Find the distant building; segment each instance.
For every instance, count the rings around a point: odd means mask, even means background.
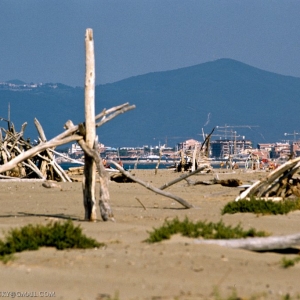
[[[78,145],[80,144],[74,143],[72,145],[71,143],[71,148],[69,148],[68,153],[70,154],[74,154],[78,152],[82,152],[82,148]]]
[[[296,154],[294,155],[298,157],[300,156],[300,141],[299,141],[292,143],[291,148],[292,153]]]
[[[188,139],[190,140],[187,140],[183,142],[178,144],[178,150],[188,150],[193,149],[197,146],[201,146],[201,143],[199,141],[192,139]]]
[[[68,150],[68,152],[70,155],[78,153],[83,153],[83,151],[81,147],[80,147],[78,143],[75,143],[71,144],[71,146]],[[103,152],[105,150],[105,146],[104,145],[99,143],[98,146],[98,150],[99,152]]]
[[[236,155],[240,154],[245,153],[247,149],[252,149],[252,142],[249,140],[241,139],[243,140],[234,140],[225,139],[221,140],[210,141],[211,152],[211,156],[217,158],[225,158],[229,156],[230,155]]]
[[[286,158],[291,155],[292,152],[294,152],[292,149],[292,145],[291,145],[288,143],[282,143],[279,142],[275,143],[264,143],[258,144],[258,149],[263,150],[269,151],[269,154],[271,159],[282,158]]]

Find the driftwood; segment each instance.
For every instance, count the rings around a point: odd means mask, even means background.
[[[113,214],[109,204],[108,178],[100,156],[98,152],[94,149],[90,149],[87,145],[83,139],[82,139],[78,141],[78,142],[80,146],[83,150],[86,155],[85,156],[92,158],[96,166],[100,179],[100,197],[99,204],[101,216],[104,221],[110,220],[108,219],[114,220]],[[74,126],[71,121],[68,121],[65,125],[66,128]],[[91,217],[86,219],[91,220]],[[87,217],[87,214],[84,216]]]
[[[39,134],[39,144],[34,146],[24,140],[23,135],[27,123],[23,123],[20,133],[16,133],[13,124],[9,121],[5,120],[8,124],[8,131],[0,127],[0,174],[9,178],[13,176],[20,177],[27,177],[33,173],[44,180],[49,179],[54,179],[55,174],[60,177],[60,181],[72,181],[68,176],[56,162],[51,151],[57,146],[74,141],[78,142],[85,154],[83,189],[83,193],[85,212],[85,220],[96,221],[95,197],[96,167],[97,167],[100,179],[100,198],[99,203],[101,214],[103,220],[113,219],[113,215],[109,204],[108,179],[99,154],[96,150],[98,143],[96,136],[96,128],[111,120],[119,114],[134,108],[127,103],[109,110],[104,109],[99,115],[95,116],[95,69],[94,48],[93,33],[92,29],[87,29],[85,38],[86,52],[85,102],[85,123],[74,126],[72,122],[68,121],[65,126],[67,130],[49,141],[47,141],[44,132],[40,123],[35,118],[35,124]],[[3,141],[2,131],[7,133]],[[49,187],[45,182],[44,186]]]
[[[236,201],[243,199],[249,198],[252,196],[259,198],[265,197],[269,199],[271,197],[282,197],[283,199],[293,194],[297,196],[300,195],[300,183],[299,179],[292,177],[299,172],[300,164],[300,157],[296,158],[288,161],[270,173],[267,177],[262,180],[256,182],[251,186],[239,195],[235,200]]]
[[[37,155],[47,149],[51,149],[56,147],[62,145],[72,142],[77,142],[83,139],[83,137],[79,131],[79,125],[75,125],[70,121],[72,125],[67,128],[65,124],[66,130],[60,134],[48,141],[43,142],[41,141],[36,145],[34,146],[29,143],[21,138],[19,140],[21,145],[19,147],[21,151],[17,153],[15,157],[11,156],[7,162],[0,165],[0,174],[5,173],[12,170],[17,167],[19,163],[23,163],[25,161],[29,159],[33,159]],[[112,108],[107,110],[104,110],[99,114],[95,116],[96,120],[105,118],[102,123],[100,121],[98,126],[96,123],[96,127],[106,123],[106,119],[110,120],[122,113],[126,112],[135,108],[135,105],[129,105],[129,103],[125,103],[123,104]],[[8,139],[10,135],[13,135],[13,133],[7,133],[8,137],[1,143],[4,144],[10,142]],[[7,149],[2,147],[2,151],[6,153]]]
[[[233,248],[239,248],[254,251],[267,251],[285,249],[290,248],[297,245],[300,245],[300,233],[295,234],[282,236],[259,237],[253,238],[236,239],[218,240],[219,239],[208,240],[202,239],[204,240],[196,239],[192,243],[203,245],[204,244],[211,244],[216,245]]]
[[[66,172],[70,177],[72,181],[75,181],[79,178],[76,178],[76,176],[85,174],[84,173],[84,166],[81,166],[77,167],[71,167],[66,170]],[[122,175],[118,170],[111,168],[105,168],[105,170],[108,174],[111,177],[115,175],[118,176],[118,175]],[[97,170],[96,168],[96,172],[97,174]]]
[[[0,150],[2,162],[4,164],[0,164],[0,178],[5,176],[5,180],[12,180],[10,175],[19,172],[17,176],[25,170],[31,170],[30,174],[35,173],[35,176],[41,178],[42,182],[49,178],[43,177],[43,174],[37,166],[38,164],[37,160],[46,160],[49,164],[53,163],[54,159],[53,155],[47,156],[48,150],[53,149],[58,146],[75,141],[77,141],[87,156],[92,158],[96,163],[100,179],[100,198],[99,203],[102,220],[106,220],[110,219],[113,220],[113,214],[108,202],[109,198],[108,185],[108,180],[105,174],[105,170],[98,153],[93,149],[87,146],[84,140],[86,131],[84,124],[73,125],[72,121],[68,121],[65,125],[65,131],[47,142],[45,138],[40,138],[38,144],[34,146],[22,139],[22,134],[17,134],[13,127],[9,126],[8,130],[1,129],[0,132],[6,132],[5,138],[0,141]],[[95,120],[102,119],[94,126],[96,127],[106,123],[107,119],[111,120],[120,114],[135,108],[135,106],[126,103],[119,106],[106,110],[95,116]],[[92,220],[96,220],[96,214],[88,215],[85,210],[85,219]],[[64,178],[68,178],[68,174],[63,174]],[[20,178],[14,179],[18,181],[23,180]],[[54,174],[57,174],[54,167]],[[95,146],[95,140],[92,145]],[[14,149],[18,149],[14,152],[12,150]]]
[[[110,180],[115,182],[122,183],[130,183],[134,182],[133,180],[121,173],[115,173],[110,176]]]
[[[86,145],[89,149],[93,149],[95,145],[96,132],[95,123],[95,67],[94,46],[93,33],[92,29],[87,29],[85,38],[86,54],[86,65],[85,88],[85,123],[84,132],[81,133],[84,137]],[[95,163],[93,157],[85,154],[84,159],[84,174],[82,188],[83,186],[83,199],[85,211],[85,220],[96,221],[96,197],[95,193],[96,185],[96,172]],[[79,141],[79,146],[80,144],[82,148],[83,141]],[[82,130],[83,127],[79,128]]]
[[[144,209],[145,210],[147,210],[143,203],[136,197],[135,198],[141,205]]]
[[[107,163],[112,164],[124,175],[135,182],[156,193],[161,195],[172,199],[178,202],[186,208],[191,208],[194,206],[192,205],[183,199],[177,196],[167,192],[162,191],[162,190],[151,185],[133,176],[128,172],[126,171],[120,166],[115,162],[111,160],[110,159]]]
[[[56,182],[51,182],[47,181],[45,182],[43,182],[42,185],[43,187],[48,188],[57,188],[61,189],[61,186],[55,183]]]
[[[8,123],[8,129],[0,128],[2,138],[0,142],[0,173],[13,178],[26,179],[35,179],[39,178],[44,180],[71,181],[66,174],[55,161],[51,152],[48,151],[47,147],[38,152],[33,151],[34,146],[27,140],[23,138],[24,131],[27,123],[23,124],[20,133],[16,132],[13,125],[9,120]],[[41,143],[46,143],[46,138],[43,130],[37,119],[34,120],[40,137],[39,139]],[[6,133],[4,139],[2,133],[2,132]],[[26,154],[30,153],[30,155]]]
[[[232,187],[237,187],[243,184],[241,180],[237,179],[227,179],[223,180],[213,179],[209,181],[197,181],[193,182],[189,180],[187,180],[189,185],[210,185],[219,184],[223,186]]]
[[[20,151],[19,154],[13,157],[11,155],[11,159],[5,163],[0,165],[0,174],[5,173],[12,170],[17,167],[19,163],[23,164],[25,160],[26,161],[31,160],[35,160],[37,155],[47,149],[68,143],[74,141],[78,141],[84,137],[77,135],[73,135],[67,136],[72,133],[74,129],[73,128],[71,132],[66,130],[63,134],[61,134],[54,138],[49,141],[44,142],[40,141],[39,145],[33,146],[27,142],[21,143],[19,147],[25,151]]]
[[[61,180],[64,182],[69,181],[67,182],[71,182],[71,180],[67,174],[64,171],[56,162],[51,151],[52,149],[50,148],[45,150],[46,157],[44,157],[44,159],[41,163],[41,169],[40,167],[43,176],[47,178],[47,169],[50,173],[50,179],[54,179],[54,172],[56,172]],[[47,141],[46,136],[42,127],[38,120],[35,117],[34,122],[36,127],[38,131],[40,138],[42,142],[46,142]]]
[[[109,204],[108,177],[99,154],[95,149],[98,143],[95,132],[95,128],[100,126],[111,120],[120,114],[135,108],[134,104],[130,107],[128,103],[106,110],[105,108],[101,113],[95,116],[95,107],[94,103],[95,91],[95,71],[94,52],[93,33],[91,29],[86,29],[86,69],[85,92],[85,123],[75,125],[69,120],[65,125],[65,131],[57,136],[48,141],[40,124],[36,118],[35,122],[39,135],[39,141],[37,145],[32,145],[29,141],[25,141],[22,137],[27,123],[23,123],[20,133],[16,133],[13,124],[8,121],[8,131],[0,127],[0,175],[10,178],[12,174],[23,178],[33,174],[43,180],[49,179],[54,180],[59,177],[61,181],[71,181],[67,174],[61,169],[54,159],[52,152],[57,146],[76,141],[81,147],[85,154],[83,189],[83,195],[85,211],[85,220],[96,221],[95,196],[95,176],[97,167],[100,180],[100,198],[99,203],[102,220],[113,219],[113,214]],[[133,177],[120,166],[111,161],[109,162],[114,164],[120,172],[129,178],[158,194],[174,199],[185,207],[190,208],[193,206],[181,198],[161,190]],[[2,131],[7,134],[3,140]],[[45,183],[44,187],[52,187],[52,186]]]
[[[177,179],[171,181],[171,182],[165,184],[158,189],[163,190],[169,187],[174,184],[179,182],[187,178],[200,172],[201,171],[205,170],[208,166],[209,165],[202,165],[204,166],[200,167],[196,170],[187,174],[183,175],[178,178],[175,178]]]
[[[85,163],[80,160],[73,159],[69,157],[68,156],[56,151],[52,149],[47,149],[50,151],[60,157],[67,161],[72,162],[78,164],[85,165],[83,164]]]
[[[178,165],[176,165],[175,171],[179,172],[188,171],[194,172],[196,169],[203,165],[207,165],[207,172],[210,172],[212,169],[210,165],[209,158],[209,154],[210,140],[211,136],[214,131],[215,127],[213,129],[209,135],[207,135],[204,141],[201,145],[201,146],[196,144],[194,147],[189,147],[188,149],[184,147],[178,152],[180,155],[180,161]]]

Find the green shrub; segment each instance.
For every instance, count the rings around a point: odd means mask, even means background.
[[[187,237],[196,238],[201,237],[205,239],[226,239],[241,238],[259,236],[264,236],[268,235],[264,232],[258,231],[252,228],[246,231],[242,229],[239,224],[235,227],[227,226],[221,221],[217,223],[208,222],[210,223],[199,221],[195,223],[188,220],[187,216],[184,221],[180,221],[177,217],[171,221],[165,221],[163,225],[159,228],[153,230],[153,232],[149,232],[149,238],[145,240],[145,242],[152,243],[161,241],[165,239],[169,239],[173,234],[181,234]]]
[[[225,205],[225,207],[221,210],[222,215],[227,214],[232,214],[242,212],[240,213],[245,213],[250,212],[248,213],[263,214],[265,215],[270,214],[286,214],[291,211],[300,210],[300,199],[292,200],[284,200],[276,202],[269,200],[264,200],[251,198],[250,200],[242,200],[231,202]]]
[[[5,242],[0,240],[0,258],[8,255],[26,250],[36,250],[40,247],[54,247],[60,250],[68,248],[80,248],[82,249],[98,247],[104,245],[97,242],[96,240],[89,238],[82,234],[82,230],[79,226],[75,227],[71,220],[63,223],[58,222],[50,223],[46,225],[36,225],[34,226],[30,224],[21,228],[13,229],[9,231],[5,238]]]
[[[300,262],[300,256],[297,257],[293,259],[288,259],[284,257],[282,258],[281,263],[281,264],[283,268],[288,268],[295,265],[296,263]]]

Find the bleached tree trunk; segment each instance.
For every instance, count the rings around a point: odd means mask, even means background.
[[[232,239],[211,239],[213,240],[197,239],[193,240],[194,243],[202,245],[205,244],[212,244],[232,248],[239,248],[254,251],[267,251],[283,249],[291,248],[293,246],[300,244],[300,234],[300,233],[283,236],[257,237],[252,238]]]
[[[86,128],[85,137],[85,141],[87,145],[90,149],[94,149],[94,143],[96,135],[95,124],[95,69],[94,46],[93,33],[92,29],[86,29],[85,43],[86,51],[86,66],[85,89],[85,130]],[[96,205],[95,194],[96,172],[95,164],[93,158],[85,154],[84,162],[85,161],[84,169],[83,190],[83,199],[85,211],[85,220],[96,221]]]

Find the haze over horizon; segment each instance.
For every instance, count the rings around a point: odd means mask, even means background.
[[[89,0],[85,1],[49,0],[42,1],[34,0],[5,0],[0,2],[0,39],[0,81],[18,79],[27,82],[57,82],[73,86],[83,86],[85,73],[85,56],[84,41],[86,28],[92,28],[94,33],[96,65],[96,84],[115,82],[127,78],[152,72],[173,70],[223,58],[230,58],[264,70],[290,76],[300,77],[300,33],[298,29],[300,25],[300,1],[253,1],[249,2],[208,0],[202,1],[159,0],[147,1],[142,0],[120,1]]]

